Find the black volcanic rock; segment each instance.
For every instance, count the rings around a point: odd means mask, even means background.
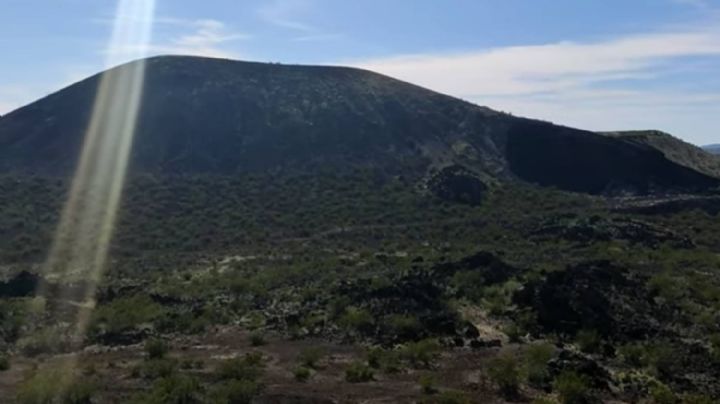
[[[593,193],[622,192],[645,193],[661,190],[697,190],[718,186],[720,180],[673,162],[652,147],[627,142],[599,134],[506,115],[368,71],[343,67],[278,65],[192,57],[170,56],[147,59],[141,107],[130,162],[131,172],[169,175],[188,174],[228,174],[257,171],[329,168],[335,170],[370,167],[416,179],[425,178],[432,168],[461,167],[483,182],[517,179],[568,190]],[[100,73],[0,118],[0,173],[28,173],[66,176],[73,172],[101,77]],[[476,201],[481,187],[467,183],[463,178],[453,178],[448,198]],[[129,63],[113,70],[132,68]],[[472,192],[454,192],[458,187]]]

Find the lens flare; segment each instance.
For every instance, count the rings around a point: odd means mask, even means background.
[[[65,204],[52,246],[43,271],[45,279],[59,279],[63,285],[76,285],[53,290],[43,283],[37,294],[61,303],[51,314],[58,323],[71,325],[71,348],[79,348],[85,334],[94,303],[96,288],[104,273],[124,182],[140,105],[145,69],[145,62],[141,60],[107,70],[100,79],[90,120],[68,198]],[[107,51],[106,68],[123,61],[143,58],[149,43],[155,4],[155,0],[119,0],[115,17],[112,36]],[[68,359],[66,365],[71,371],[75,366],[74,359]]]

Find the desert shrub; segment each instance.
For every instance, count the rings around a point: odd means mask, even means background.
[[[149,359],[137,366],[133,371],[133,375],[137,377],[141,377],[145,379],[152,380],[168,377],[176,372],[178,364],[177,360],[169,359]]]
[[[669,302],[674,301],[681,298],[683,293],[681,285],[678,282],[671,274],[665,272],[652,276],[648,282],[648,288],[650,292],[656,294]]]
[[[22,404],[48,404],[52,403],[75,404],[90,404],[93,396],[96,390],[95,384],[91,381],[74,378],[74,376],[58,369],[43,369],[36,372],[20,384],[16,397],[18,402]]]
[[[19,299],[8,300],[4,299],[0,299],[0,335],[7,341],[11,342],[17,339],[28,314],[27,305],[22,303],[24,302]]]
[[[460,391],[454,390],[446,390],[436,395],[432,400],[428,400],[427,403],[440,404],[470,404],[471,401],[466,394]]]
[[[629,343],[618,348],[618,353],[624,362],[630,366],[635,367],[640,367],[645,365],[647,360],[646,354],[646,350],[641,344],[637,343]]]
[[[507,335],[510,342],[515,343],[521,342],[523,334],[521,330],[516,324],[512,323],[507,325],[502,329],[503,333]]]
[[[517,360],[511,353],[503,353],[489,362],[488,374],[493,383],[497,385],[502,395],[506,397],[511,397],[517,394],[520,382],[520,368]]]
[[[450,280],[450,285],[457,290],[458,295],[467,299],[472,302],[478,303],[482,301],[485,281],[481,271],[457,271]]]
[[[45,353],[54,353],[65,352],[69,350],[71,346],[71,342],[62,329],[55,327],[49,327],[36,330],[30,335],[19,339],[16,344],[17,348],[25,355],[30,357]]]
[[[709,337],[710,346],[710,351],[712,359],[716,362],[720,363],[720,334],[714,334]]]
[[[217,372],[218,377],[222,380],[240,380],[255,381],[262,376],[264,369],[263,370],[264,365],[262,355],[258,353],[249,353],[241,358],[235,358],[224,361],[219,366]]]
[[[413,338],[421,331],[421,325],[417,317],[408,315],[394,315],[389,317],[387,321],[392,333],[403,338]]]
[[[135,397],[134,402],[145,404],[192,404],[204,402],[202,387],[198,380],[190,376],[179,374],[174,374],[155,381],[150,391]]]
[[[419,379],[419,383],[421,390],[424,394],[433,394],[437,393],[436,382],[435,378],[429,374],[422,374]]]
[[[500,315],[512,305],[512,296],[516,290],[520,288],[521,284],[516,280],[512,279],[500,285],[493,285],[485,288],[483,292],[483,297],[482,302],[484,307],[493,315]]]
[[[555,349],[553,345],[545,343],[540,344],[534,344],[527,347],[524,353],[525,365],[526,365],[528,381],[532,384],[539,385],[547,381],[549,375],[547,365],[550,360],[554,355]]]
[[[10,369],[10,362],[8,356],[4,354],[0,354],[0,371],[5,371]]]
[[[652,397],[653,403],[658,404],[673,404],[677,403],[677,398],[670,388],[664,384],[658,382],[651,386],[650,391],[650,396]]]
[[[76,380],[70,384],[65,391],[61,393],[64,396],[62,400],[63,404],[92,404],[92,398],[97,390],[97,387],[95,383],[87,381]]]
[[[715,404],[718,403],[711,398],[705,395],[699,394],[695,394],[692,393],[683,395],[682,400],[681,399],[682,404]]]
[[[557,404],[557,401],[553,398],[549,396],[541,396],[533,399],[532,404]]]
[[[255,347],[265,345],[266,341],[263,334],[256,332],[257,333],[252,333],[250,336],[250,341],[251,345]]]
[[[299,353],[298,357],[298,361],[302,366],[313,369],[317,369],[319,363],[322,359],[324,355],[324,351],[318,347],[309,347],[304,349]]]
[[[433,361],[439,356],[440,346],[437,340],[433,339],[426,339],[415,342],[410,342],[404,345],[400,351],[400,355],[402,359],[407,361],[414,367],[430,367]]]
[[[346,329],[361,332],[367,332],[372,328],[374,321],[371,313],[366,310],[354,307],[348,307],[338,321],[341,326]]]
[[[165,312],[162,306],[154,302],[150,297],[143,295],[135,295],[135,296],[119,298],[114,300],[107,304],[98,306],[93,313],[93,317],[91,325],[91,333],[94,334],[105,332],[115,333],[132,329],[142,324],[150,323],[161,317]]]
[[[676,372],[679,366],[677,354],[674,347],[670,343],[664,342],[658,342],[646,347],[646,352],[644,361],[656,375],[670,375]]]
[[[144,348],[148,359],[161,359],[165,356],[168,351],[168,346],[166,342],[160,339],[150,339],[145,342]]]
[[[601,343],[602,341],[599,334],[594,330],[586,329],[578,332],[576,336],[576,342],[581,351],[587,353],[597,353],[600,349]]]
[[[553,384],[553,388],[557,393],[564,404],[580,404],[584,403],[588,400],[590,392],[586,378],[571,371],[565,371],[558,376]]]
[[[369,366],[362,362],[356,361],[351,364],[345,371],[345,380],[352,383],[358,383],[372,381],[374,378],[374,372]]]
[[[367,351],[367,362],[369,366],[375,369],[381,369],[386,373],[396,373],[401,370],[402,366],[400,355],[398,352],[391,350],[386,350],[381,348],[373,347]]]
[[[308,380],[312,374],[310,369],[306,367],[302,366],[299,366],[294,369],[293,373],[294,377],[297,381],[304,382]]]
[[[231,403],[234,404],[248,404],[252,403],[254,398],[262,391],[262,385],[261,385],[254,381],[246,380],[227,380],[215,386],[210,394],[211,402],[219,404]]]

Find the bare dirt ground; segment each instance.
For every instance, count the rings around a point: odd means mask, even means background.
[[[497,348],[473,350],[465,348],[444,351],[431,370],[404,370],[393,375],[375,371],[375,380],[364,383],[350,383],[345,380],[345,370],[352,361],[365,358],[365,347],[345,345],[310,339],[290,340],[271,335],[267,336],[265,345],[255,347],[251,345],[249,332],[235,327],[220,327],[200,336],[179,336],[169,340],[170,348],[169,357],[185,361],[201,362],[203,367],[184,371],[202,379],[211,380],[218,364],[223,360],[255,351],[262,352],[266,360],[266,370],[262,382],[266,388],[257,401],[263,403],[415,403],[425,398],[418,382],[419,377],[425,373],[432,373],[439,389],[456,389],[465,391],[476,403],[499,403],[494,387],[487,381],[483,368],[496,353]],[[96,396],[98,402],[107,403],[123,402],[136,393],[148,388],[149,383],[133,375],[133,368],[145,360],[142,344],[120,347],[89,347],[80,353],[30,358],[16,356],[11,358],[11,369],[0,373],[0,403],[13,403],[19,386],[29,371],[70,358],[76,359],[76,377],[93,377],[100,380],[101,389]],[[292,372],[298,365],[298,355],[308,347],[320,347],[324,353],[317,370],[307,382],[296,381]]]

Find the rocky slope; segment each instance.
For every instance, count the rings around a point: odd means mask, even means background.
[[[717,171],[705,169],[705,164],[684,164],[646,145],[537,121],[509,116],[372,72],[340,67],[293,66],[190,57],[158,57],[147,60],[142,103],[130,165],[134,173],[169,174],[224,174],[301,169],[316,173],[319,166],[342,170],[371,167],[421,180],[432,170],[457,164],[487,182],[517,179],[568,190],[595,193],[622,191],[645,193],[660,190],[698,190],[718,186]],[[100,73],[0,118],[0,172],[67,176],[73,170],[101,77]],[[114,69],[130,69],[131,63]]]
[[[606,132],[606,135],[620,139],[631,143],[651,146],[659,150],[669,159],[679,164],[714,177],[720,176],[720,158],[710,154],[707,149],[698,147],[683,141],[667,133],[660,131],[649,130],[645,131]]]

